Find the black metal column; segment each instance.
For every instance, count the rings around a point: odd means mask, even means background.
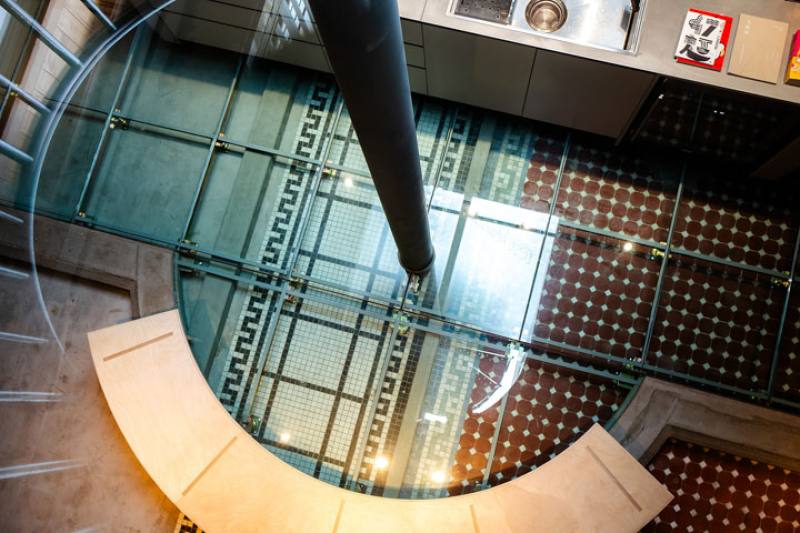
[[[398,9],[396,0],[308,0],[329,56],[338,84],[342,92],[384,211],[397,246],[401,265],[410,273],[424,273],[433,264],[434,252],[430,236],[411,98]]]

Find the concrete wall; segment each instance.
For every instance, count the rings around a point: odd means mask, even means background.
[[[98,531],[172,532],[179,513],[160,491],[135,458],[112,417],[102,393],[91,360],[86,332],[125,321],[163,306],[172,306],[171,252],[82,228],[39,218],[37,224],[40,263],[62,271],[39,269],[44,298],[64,348],[63,353],[54,341],[39,345],[0,342],[0,391],[33,391],[63,394],[56,402],[0,401],[0,529],[13,532],[76,531],[92,528]],[[32,311],[31,302],[5,287],[0,287],[0,321],[5,327],[24,326]],[[25,267],[17,261],[20,250],[6,234],[0,236],[0,260],[4,266]]]

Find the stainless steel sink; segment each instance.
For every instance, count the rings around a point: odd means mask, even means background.
[[[525,15],[528,25],[535,30],[548,33],[559,30],[567,20],[568,12],[564,3],[562,0],[531,0],[528,4],[525,10]]]
[[[477,0],[455,0],[450,11],[451,15],[479,20],[483,23],[506,27],[524,32],[599,48],[621,51],[633,50],[637,41],[641,9],[639,0],[511,0],[484,2]],[[492,6],[498,6],[496,15],[491,12]],[[479,11],[473,6],[481,5]]]

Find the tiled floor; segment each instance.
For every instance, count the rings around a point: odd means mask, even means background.
[[[780,317],[785,299],[785,288],[774,285],[771,277],[697,259],[676,256],[668,266],[657,316],[651,353],[659,366],[696,377],[745,389],[762,390],[767,385]]]
[[[122,83],[121,98],[90,111],[92,98],[83,98],[73,120],[89,128],[114,108],[111,129],[100,147],[58,140],[51,153],[61,159],[70,188],[51,173],[41,192],[54,212],[113,231],[178,247],[179,297],[196,358],[223,404],[264,446],[307,473],[353,490],[406,497],[437,497],[502,483],[541,465],[594,423],[608,423],[643,374],[675,377],[761,401],[798,402],[798,292],[793,289],[782,344],[776,348],[797,240],[797,196],[711,178],[717,173],[677,155],[613,146],[610,141],[417,95],[413,102],[437,262],[424,280],[409,280],[401,267],[352,125],[331,76],[209,50],[164,43],[147,34],[132,44],[131,70],[111,69]],[[508,365],[507,351],[512,342],[522,342],[528,358],[501,401],[476,415],[474,406],[497,390]],[[97,154],[98,164],[90,173],[80,157]],[[772,381],[773,354],[780,352]]]
[[[671,438],[657,454],[648,467],[649,471],[668,488],[675,498],[643,531],[650,532],[701,532],[744,531],[761,533],[776,532],[791,532],[800,530],[800,473],[773,466]]]

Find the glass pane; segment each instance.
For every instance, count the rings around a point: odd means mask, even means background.
[[[422,175],[424,183],[428,186],[433,186],[445,152],[447,135],[453,112],[450,107],[441,102],[418,98],[414,98],[413,102]],[[328,157],[328,163],[342,167],[353,172],[369,176],[369,170],[361,149],[347,109],[345,108],[340,119],[335,132],[330,153]]]
[[[631,242],[597,235],[589,232],[565,228],[557,233],[550,246],[549,257],[543,257],[537,276],[537,290],[532,297],[528,322],[523,333],[524,337],[564,344],[593,352],[624,358],[637,359],[641,357],[662,261],[653,255],[651,249]]]
[[[357,295],[369,295],[387,300],[397,301],[401,298],[406,276],[397,259],[397,250],[371,179],[348,173],[334,173],[322,180],[313,204],[307,228],[303,237],[294,274]]]
[[[45,159],[37,195],[37,209],[64,217],[72,217],[78,208],[79,199],[84,182],[89,174],[93,159],[98,150],[107,115],[90,109],[70,106],[57,125]]]
[[[790,270],[800,214],[797,195],[788,187],[753,186],[753,182],[732,179],[720,169],[699,168],[690,173],[679,210],[672,246],[679,250],[686,250],[756,267],[783,272]]]
[[[279,288],[280,282],[272,276],[242,273],[225,266],[217,264],[199,266],[187,258],[177,258],[179,271],[179,297],[185,325],[194,355],[209,384],[225,406],[235,415],[252,383],[257,361],[261,354],[256,347],[261,345],[264,336],[277,307],[279,292],[268,287]]]
[[[337,90],[332,78],[326,75],[286,67],[277,63],[256,59],[245,64],[234,94],[230,113],[224,128],[226,140],[233,143],[263,147],[318,160],[323,157],[328,133],[334,119],[337,99]]]
[[[638,138],[662,146],[669,146],[677,148],[683,148],[688,147],[692,139],[693,127],[700,103],[701,92],[697,90],[696,85],[676,80],[666,80],[659,88],[658,96],[638,133]]]
[[[107,114],[111,110],[116,92],[121,82],[132,36],[128,37],[111,49],[83,82],[58,122],[47,152],[40,180],[37,199],[37,209],[62,217],[72,217],[78,208],[78,202],[84,182],[89,174],[94,157],[98,150]]]
[[[728,162],[759,165],[776,152],[785,146],[800,113],[797,106],[785,102],[720,90],[708,90],[704,96],[699,113],[697,127],[691,147],[696,153]]]
[[[156,33],[149,31],[142,34],[142,40],[137,51],[134,65],[121,108],[122,115],[144,122],[202,135],[213,134],[225,108],[227,96],[235,73],[237,58],[234,54],[215,48],[200,47],[196,45],[169,43],[160,39]]]
[[[518,380],[508,394],[508,400],[504,407],[488,484],[494,486],[511,480],[536,469],[565,450],[595,424],[606,425],[621,407],[631,390],[630,386],[626,386],[608,377],[583,372],[532,359],[528,359]]]
[[[660,300],[648,362],[668,370],[748,390],[764,390],[767,385],[780,317],[785,296],[785,287],[773,285],[771,277],[697,259],[676,255],[669,263]]]
[[[208,141],[130,122],[130,129],[124,129],[121,122],[119,126],[110,133],[102,160],[98,166],[86,212],[96,223],[134,234],[173,243],[180,239],[200,180],[204,162],[208,152]]]
[[[548,215],[517,207],[513,207],[475,197],[465,198],[462,194],[437,190],[431,208],[430,217],[436,255],[433,271],[427,275],[418,294],[411,294],[410,298],[415,307],[455,321],[477,326],[485,331],[516,338],[520,336],[528,298],[532,290],[536,265],[540,255],[545,262],[552,246],[552,238],[546,237]]]
[[[571,225],[626,237],[661,243],[666,242],[677,193],[680,167],[664,158],[630,153],[611,147],[610,143],[594,138],[576,136],[570,148],[559,192],[556,212],[562,225]]]
[[[512,365],[512,349],[462,328],[449,328],[445,332],[432,322],[424,327],[411,327],[393,353],[409,361],[402,379],[410,384],[400,391],[399,403],[407,405],[398,436],[388,434],[386,443],[377,444],[372,464],[380,466],[376,458],[386,458],[385,475],[372,473],[372,493],[411,498],[428,498],[469,493],[513,479],[539,466],[562,451],[595,423],[605,424],[621,406],[630,388],[615,381],[618,377],[629,384],[631,380],[617,373],[589,367],[566,368],[564,359],[552,352],[518,349],[522,359]],[[393,474],[396,467],[405,472],[398,492]],[[412,439],[410,449],[406,441]]]
[[[431,203],[430,220],[436,256],[433,271],[424,278],[420,292],[410,295],[413,307],[500,335],[519,337],[534,279],[535,268],[540,256],[549,256],[550,239],[546,238],[549,208],[563,151],[564,136],[543,127],[538,131],[533,124],[477,112],[460,110],[456,118],[447,157]]]
[[[362,468],[362,458],[371,428],[369,421],[379,399],[377,392],[390,338],[389,311],[366,304],[355,306],[329,298],[321,301],[305,290],[302,295],[292,296],[282,307],[266,365],[260,377],[252,410],[248,415],[248,420],[255,420],[254,436],[269,450],[286,462],[311,475],[338,486],[351,487]]]
[[[132,44],[137,38],[132,34],[127,36],[109,50],[92,70],[79,88],[70,102],[72,106],[78,106],[104,112],[110,111],[116,94],[123,79]]]
[[[252,260],[278,268],[285,268],[300,232],[300,216],[308,202],[315,170],[310,164],[232,147],[227,151],[217,150],[211,164],[208,179],[194,216],[194,221],[189,233],[189,240],[195,242],[199,248],[232,257]]]

